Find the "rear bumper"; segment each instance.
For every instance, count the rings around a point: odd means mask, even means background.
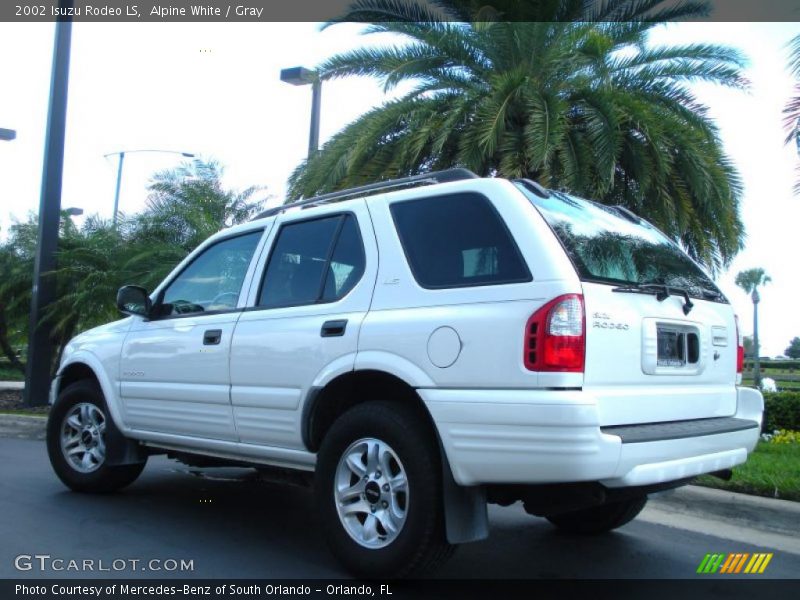
[[[456,482],[462,485],[558,483],[597,481],[610,488],[657,484],[730,468],[744,462],[758,441],[763,410],[763,399],[759,391],[749,388],[737,388],[737,411],[732,417],[739,421],[735,427],[719,428],[687,425],[679,436],[673,426],[660,440],[657,426],[645,435],[631,436],[629,432],[600,427],[596,400],[586,391],[514,390],[457,390],[423,389],[418,390],[433,418]]]

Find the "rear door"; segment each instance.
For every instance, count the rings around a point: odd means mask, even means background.
[[[736,409],[736,358],[738,341],[733,309],[714,283],[680,248],[652,226],[629,213],[562,194],[556,193],[545,199],[527,194],[553,230],[570,257],[582,282],[586,317],[586,355],[583,388],[598,397],[601,425],[670,421],[733,415]]]
[[[736,358],[735,324],[731,306],[692,298],[693,307],[687,316],[683,311],[685,300],[675,295],[660,301],[653,295],[613,291],[617,286],[583,282],[587,323],[585,380],[583,388],[599,397],[601,425],[670,421],[734,415],[736,408],[735,376]]]
[[[300,426],[303,402],[315,380],[353,370],[361,323],[370,306],[377,268],[377,249],[364,199],[316,210],[311,218],[306,211],[295,211],[281,216],[273,230],[269,247],[259,262],[247,309],[236,324],[231,354],[231,398],[235,423],[241,442],[304,450]]]

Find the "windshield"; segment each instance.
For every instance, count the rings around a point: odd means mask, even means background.
[[[647,222],[617,209],[551,190],[549,198],[540,198],[520,184],[516,184],[539,211],[560,240],[582,280],[623,285],[660,284],[686,289],[693,297],[727,302],[715,284],[676,244]]]

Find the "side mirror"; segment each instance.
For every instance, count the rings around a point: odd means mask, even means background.
[[[147,290],[139,286],[131,285],[127,285],[120,288],[118,291],[116,302],[118,310],[125,314],[141,316],[147,316],[151,313],[152,307],[152,303],[149,297]]]

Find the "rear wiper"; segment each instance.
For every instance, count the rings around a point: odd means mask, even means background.
[[[661,302],[670,296],[665,285],[657,284],[638,284],[630,283],[615,288],[611,291],[616,292],[641,293],[648,294],[655,294],[658,301]]]
[[[726,297],[719,291],[708,288],[702,287],[698,287],[699,292],[707,299],[712,299],[720,301],[726,301]]]
[[[685,315],[689,314],[695,305],[691,301],[688,289],[664,284],[645,283],[643,284],[628,284],[614,288],[613,292],[643,293],[650,294],[655,294],[657,300],[661,302],[665,300],[673,294],[683,296],[684,300],[683,311]]]

